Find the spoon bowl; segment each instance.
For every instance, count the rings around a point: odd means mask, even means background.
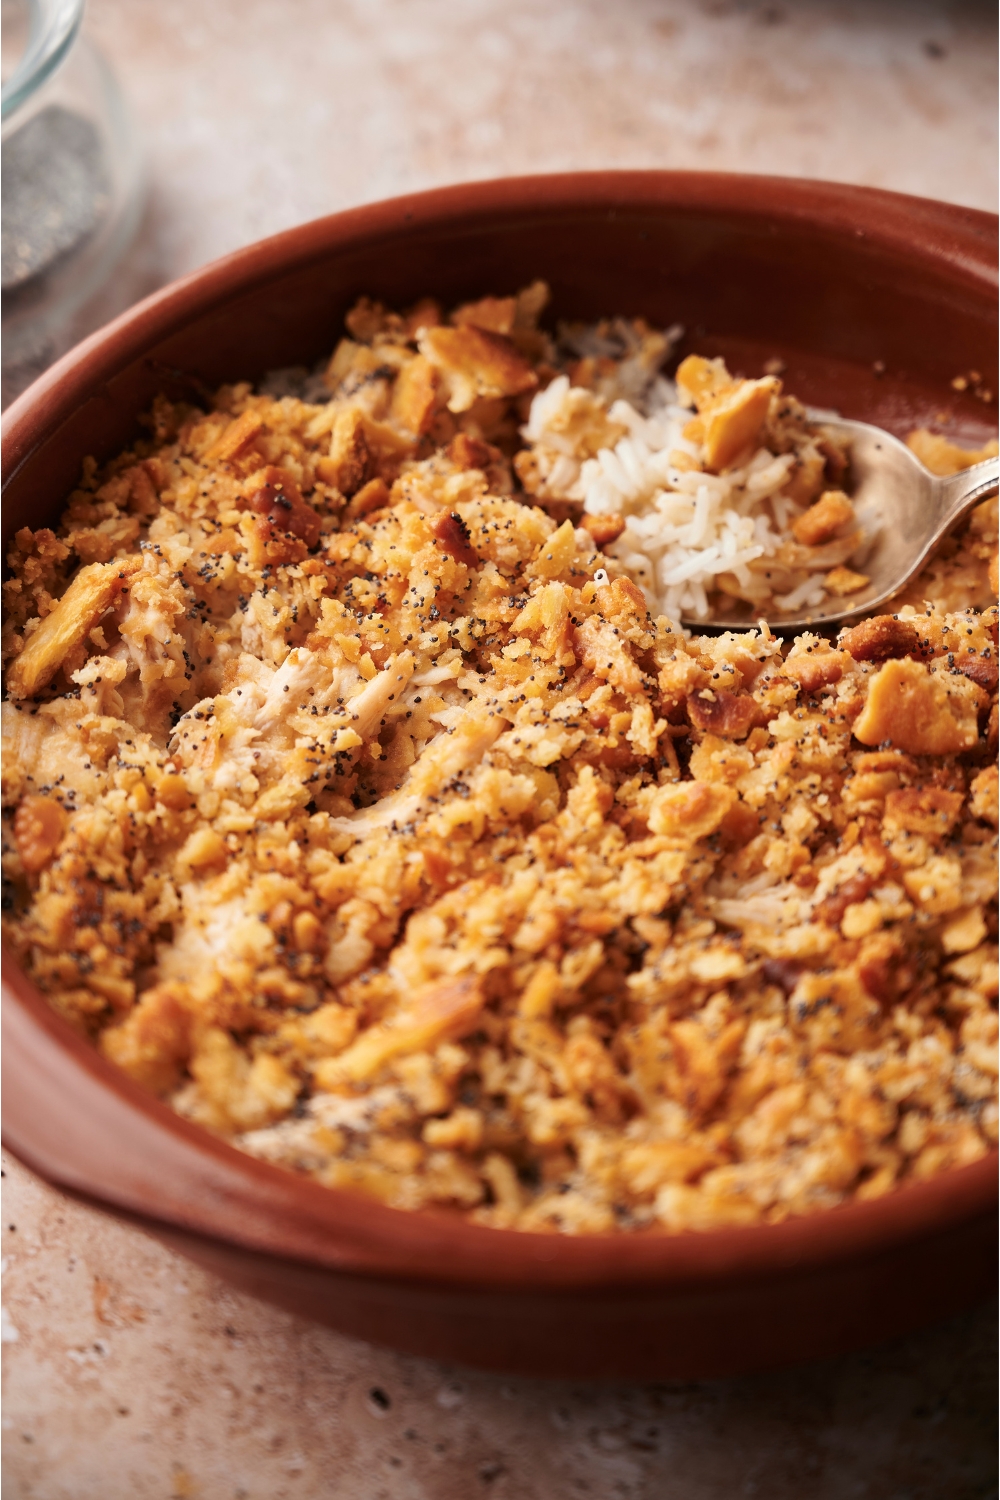
[[[894,597],[916,575],[945,535],[972,507],[998,489],[1000,459],[993,457],[948,477],[934,477],[906,445],[886,431],[864,422],[835,418],[814,411],[809,414],[836,437],[849,440],[854,509],[872,537],[865,554],[852,560],[870,579],[864,589],[846,598],[832,597],[806,611],[786,614],[779,611],[767,614],[768,625],[779,634],[839,625],[867,617]],[[725,613],[714,613],[707,621],[684,615],[683,623],[689,627],[743,630],[765,614],[762,609],[735,601]]]

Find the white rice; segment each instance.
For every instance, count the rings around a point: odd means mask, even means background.
[[[534,398],[523,436],[549,456],[548,491],[582,502],[585,514],[624,516],[626,525],[621,537],[604,548],[644,590],[652,611],[678,622],[682,616],[707,619],[710,613],[709,593],[718,588],[719,575],[732,574],[743,589],[750,584],[749,564],[774,555],[805,508],[781,493],[795,462],[794,454],[775,455],[761,447],[744,467],[721,476],[678,468],[671,457],[684,453],[698,462],[700,449],[682,436],[693,412],[679,404],[676,386],[658,375],[645,389],[645,413],[625,399],[614,400],[607,415],[628,430],[612,448],[601,448],[596,457],[579,460],[565,432],[552,429],[572,390],[568,376],[560,375]],[[816,608],[826,597],[822,574],[811,573],[788,593],[774,595],[774,603],[785,612]]]

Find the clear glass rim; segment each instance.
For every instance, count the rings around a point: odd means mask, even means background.
[[[24,103],[56,69],[63,60],[77,35],[83,15],[85,0],[27,0],[29,12],[29,34],[24,54],[13,73],[0,89],[0,117],[6,119]]]

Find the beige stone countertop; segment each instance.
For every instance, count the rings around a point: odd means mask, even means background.
[[[441,184],[520,173],[613,168],[664,168],[775,173],[847,181],[997,210],[996,8],[987,0],[548,0],[213,0],[88,0],[86,29],[115,68],[140,126],[147,162],[148,204],[138,240],[107,291],[85,309],[70,331],[73,341],[161,284],[242,245],[324,213]]]
[[[556,0],[239,0],[89,0],[87,26],[119,74],[144,134],[150,196],[139,236],[110,289],[74,325],[76,337],[156,286],[244,243],[327,211],[447,182],[522,172],[607,167],[670,167],[772,172],[842,179],[996,209],[996,14],[987,0]],[[468,1372],[366,1346],[243,1297],[139,1232],[46,1186],[8,1156],[4,1164],[4,1500],[692,1500],[982,1500],[996,1492],[996,1309],[985,1308],[869,1352],[789,1372],[724,1381],[599,1385],[532,1381]]]
[[[775,1374],[716,1381],[608,1385],[509,1378],[461,1369],[364,1345],[243,1296],[143,1235],[44,1186],[8,1156],[4,1164],[5,1367],[3,1500],[461,1500],[965,1500],[985,1500],[995,1493],[995,1311],[985,1310],[860,1355]]]

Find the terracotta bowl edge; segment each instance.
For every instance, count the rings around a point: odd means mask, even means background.
[[[592,210],[603,201],[609,212],[670,204],[678,209],[715,208],[720,214],[740,210],[761,217],[806,222],[817,229],[895,247],[912,258],[925,253],[939,265],[942,257],[966,278],[994,286],[997,281],[997,216],[965,207],[876,188],[804,178],[730,173],[650,171],[543,174],[475,181],[392,198],[322,216],[236,250],[163,286],[71,349],[14,401],[2,417],[4,477],[9,479],[37,444],[57,429],[50,419],[62,388],[100,383],[114,366],[141,353],[141,347],[166,334],[180,302],[191,318],[210,305],[232,300],[282,272],[302,267],[325,254],[334,229],[343,244],[378,240],[407,226],[410,232],[466,217],[490,217],[505,205],[522,212]],[[914,215],[929,238],[926,245],[914,242]],[[24,424],[35,425],[34,441],[26,446]]]

